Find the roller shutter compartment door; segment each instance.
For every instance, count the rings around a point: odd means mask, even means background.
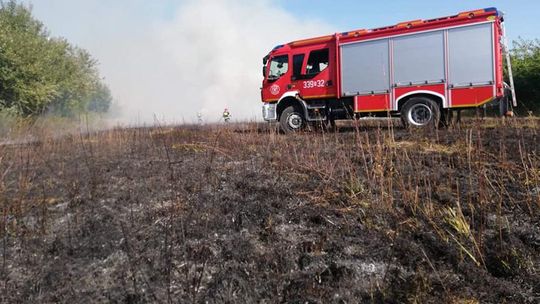
[[[394,81],[397,86],[403,86],[415,84],[424,84],[443,83],[445,79],[444,56],[444,35],[442,30],[435,32],[425,33],[395,38],[393,40],[394,68]]]
[[[343,45],[341,49],[342,67],[341,65],[342,77],[342,91],[344,96],[351,96],[374,93],[387,93],[390,87],[389,66],[389,39],[379,40]]]
[[[459,87],[470,86],[489,85],[494,82],[494,77],[493,30],[492,23],[483,24],[453,29],[448,31],[449,65],[449,71],[450,87]]]

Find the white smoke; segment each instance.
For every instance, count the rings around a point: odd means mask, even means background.
[[[276,45],[296,39],[331,33],[330,26],[318,21],[300,20],[269,0],[185,0],[173,6],[171,1],[110,1],[99,0],[89,1],[51,0],[33,2],[35,14],[48,25],[48,20],[54,25],[51,29],[52,35],[64,36],[87,49],[99,60],[101,71],[121,109],[120,120],[125,123],[152,123],[156,118],[170,123],[179,122],[196,122],[198,112],[202,112],[205,121],[218,121],[224,108],[228,107],[235,120],[260,119],[260,89],[262,78],[262,58]],[[174,11],[169,18],[153,18],[134,6],[148,6],[150,2],[153,8],[160,5],[174,7]]]

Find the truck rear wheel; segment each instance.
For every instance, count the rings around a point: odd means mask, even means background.
[[[422,97],[414,97],[409,100],[403,107],[401,111],[401,119],[403,123],[406,128],[412,127],[417,128],[433,127],[437,127],[439,124],[441,116],[441,111],[438,104],[432,100],[428,98]]]
[[[289,106],[281,113],[280,120],[280,126],[281,130],[285,133],[291,133],[299,131],[305,128],[306,124],[306,120],[300,110],[293,106]]]

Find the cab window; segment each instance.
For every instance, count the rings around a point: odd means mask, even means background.
[[[268,80],[276,80],[280,78],[280,77],[288,72],[288,58],[288,55],[278,56],[271,59],[269,71]]]
[[[308,59],[306,70],[306,75],[312,76],[316,75],[323,71],[328,67],[329,63],[329,49],[324,49],[320,50],[316,50],[311,52]]]

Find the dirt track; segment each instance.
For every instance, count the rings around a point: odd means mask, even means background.
[[[408,131],[371,122],[343,127],[338,133],[313,133],[283,136],[257,125],[132,129],[116,130],[20,145],[0,146],[0,201],[3,207],[0,282],[2,303],[67,303],[110,302],[137,303],[359,303],[415,303],[538,303],[540,299],[540,127],[538,120],[518,120],[505,125],[495,121],[467,122],[459,128],[435,131]]]

